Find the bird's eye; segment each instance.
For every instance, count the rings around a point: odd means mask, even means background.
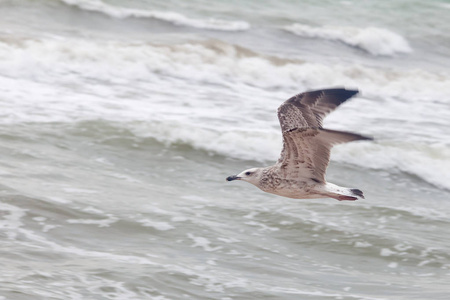
[[[245,175],[248,176],[252,174],[251,172],[246,172]]]

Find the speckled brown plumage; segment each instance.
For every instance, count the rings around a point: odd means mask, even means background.
[[[360,140],[369,140],[370,138],[354,133],[324,129],[322,126],[324,117],[341,104],[358,93],[358,91],[335,88],[304,92],[293,97],[284,102],[277,110],[283,137],[283,148],[276,164],[265,168],[254,169],[250,172],[244,172],[238,176],[230,177],[226,180],[242,179],[250,182],[264,191],[282,196],[294,198],[316,198],[331,197],[340,200],[354,200],[358,198],[364,198],[361,190],[344,188],[326,182],[325,175],[329,161],[331,148],[337,144]],[[242,175],[243,173],[252,175]]]

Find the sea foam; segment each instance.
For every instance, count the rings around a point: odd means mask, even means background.
[[[322,64],[278,59],[253,53],[225,43],[199,42],[165,45],[97,41],[77,39],[46,39],[39,40],[23,40],[12,43],[0,41],[0,56],[9,58],[0,62],[0,94],[6,100],[1,103],[0,123],[27,123],[69,122],[101,119],[111,123],[118,121],[138,138],[153,138],[165,144],[182,144],[213,153],[247,160],[272,161],[277,159],[281,146],[281,138],[275,114],[276,108],[284,99],[302,90],[330,86],[354,86],[360,89],[364,98],[351,102],[330,117],[334,128],[344,130],[364,129],[362,133],[375,135],[379,143],[357,143],[336,147],[332,159],[351,163],[368,169],[390,169],[415,175],[434,185],[450,189],[448,174],[449,146],[438,141],[445,140],[445,128],[448,114],[445,100],[450,91],[450,77],[446,74],[433,73],[420,70],[388,70],[348,64]],[[390,144],[382,141],[385,133],[392,139],[400,139],[410,144]],[[345,109],[352,118],[339,118]],[[387,128],[383,125],[389,122],[402,125]],[[421,143],[419,134],[429,138]],[[408,115],[399,112],[408,111]]]
[[[329,26],[315,27],[297,23],[284,27],[285,30],[299,36],[340,41],[348,45],[362,49],[373,55],[381,55],[390,56],[401,53],[409,53],[413,50],[405,38],[398,34],[386,29],[374,27],[359,28],[353,27]]]
[[[443,144],[428,144],[424,142],[404,142],[391,143],[383,141],[372,143],[353,143],[337,147],[333,151],[333,160],[348,163],[348,162],[361,167],[376,170],[390,170],[390,172],[401,172],[416,176],[429,183],[440,188],[450,190],[450,174],[448,171],[450,167],[450,146]]]
[[[249,29],[250,25],[246,22],[242,21],[230,21],[211,18],[205,19],[198,19],[190,18],[177,12],[167,11],[154,11],[120,7],[107,4],[99,0],[59,0],[68,5],[77,7],[83,10],[102,13],[111,17],[120,19],[132,17],[139,18],[151,18],[172,23],[176,25],[204,29],[227,31],[240,31]]]
[[[1,61],[0,70],[15,76],[38,78],[40,82],[52,79],[76,79],[75,76],[125,82],[152,78],[161,74],[189,80],[228,86],[242,84],[268,89],[285,88],[297,89],[301,87],[313,88],[327,86],[356,86],[369,96],[391,96],[409,100],[414,99],[444,99],[450,92],[450,75],[442,73],[434,73],[416,69],[404,70],[383,69],[373,68],[356,64],[325,64],[279,59],[250,52],[228,44],[219,42],[191,42],[173,45],[154,45],[141,42],[127,43],[104,41],[92,41],[80,39],[45,39],[41,40],[23,40],[15,44],[0,42],[0,55],[9,59]]]

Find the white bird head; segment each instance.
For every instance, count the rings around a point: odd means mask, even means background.
[[[250,183],[256,186],[258,186],[262,173],[262,168],[253,168],[242,171],[240,174],[230,176],[226,178],[227,181],[240,180],[242,180]]]

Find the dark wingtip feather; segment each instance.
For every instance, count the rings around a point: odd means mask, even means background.
[[[328,89],[324,89],[322,90],[328,93],[334,93],[348,96],[350,97],[355,95],[360,91],[356,90],[349,89],[343,88],[332,88]]]
[[[368,136],[362,135],[356,133],[348,132],[333,130],[322,128],[319,129],[321,133],[323,138],[327,139],[331,144],[337,144],[350,142],[354,141],[365,140],[374,140],[373,138]]]
[[[374,138],[370,136],[363,135],[359,135],[358,141],[359,140],[363,140],[374,141]]]
[[[329,95],[333,95],[337,98],[334,99],[337,100],[337,103],[335,103],[337,106],[341,104],[349,99],[359,93],[359,91],[357,90],[348,90],[344,88],[334,88],[332,89],[327,89],[323,90],[324,93]]]
[[[362,199],[366,199],[365,198],[362,191],[358,189],[351,189],[351,191],[353,194],[354,195],[358,197],[361,197]]]

